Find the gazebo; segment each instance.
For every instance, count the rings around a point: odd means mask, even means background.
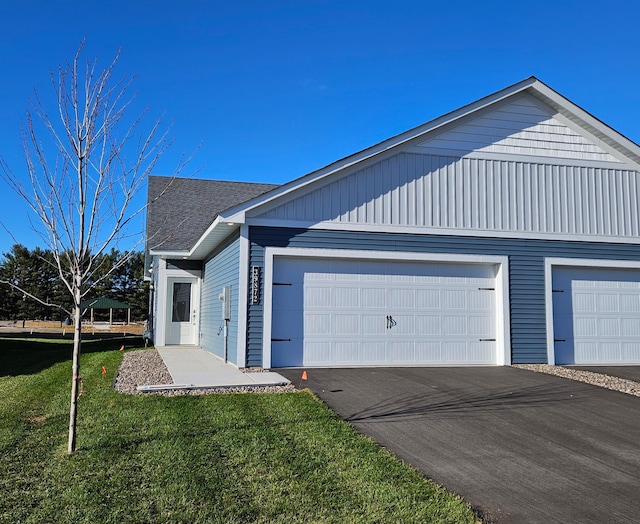
[[[111,298],[103,297],[99,298],[86,300],[81,303],[81,308],[84,312],[87,308],[91,310],[91,324],[94,324],[94,309],[109,309],[110,312],[109,317],[109,325],[113,325],[113,309],[127,309],[127,324],[130,324],[130,315],[131,307],[130,305]]]

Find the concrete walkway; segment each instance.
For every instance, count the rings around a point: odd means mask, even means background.
[[[157,348],[175,384],[151,386],[144,388],[150,390],[187,388],[250,387],[273,386],[290,384],[290,381],[277,373],[271,372],[244,373],[232,365],[225,362],[211,353],[195,346],[167,346]]]

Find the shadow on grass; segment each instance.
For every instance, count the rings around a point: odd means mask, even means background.
[[[35,374],[59,362],[72,360],[73,340],[68,334],[65,338],[60,334],[54,334],[50,333],[42,334],[35,333],[31,335],[22,333],[0,335],[0,377],[30,374]],[[82,343],[82,354],[116,350],[123,345],[128,348],[135,347],[144,347],[144,342],[141,336],[123,336],[119,334],[93,334],[84,333]]]

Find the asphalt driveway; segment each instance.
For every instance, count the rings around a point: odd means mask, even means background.
[[[476,367],[472,368],[404,368],[308,369],[306,385],[330,407],[362,433],[369,436],[430,478],[459,494],[497,522],[532,523],[568,522],[617,523],[640,521],[640,398],[553,376],[509,367]],[[301,370],[278,370],[296,385],[300,384]]]

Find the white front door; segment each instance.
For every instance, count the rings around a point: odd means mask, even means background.
[[[198,279],[186,277],[177,278],[168,278],[168,303],[166,323],[167,327],[165,345],[191,345],[196,344],[198,309]]]

